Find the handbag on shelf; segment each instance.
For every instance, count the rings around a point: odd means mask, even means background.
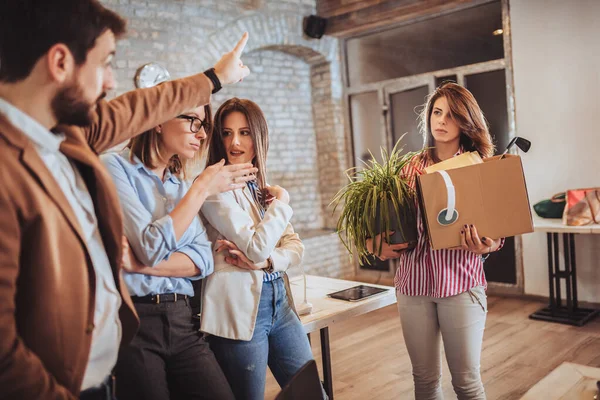
[[[583,189],[567,190],[566,195],[566,203],[563,215],[563,224],[570,226],[582,226],[600,223],[600,187],[595,188],[589,188]]]
[[[563,217],[566,202],[565,198],[567,193],[563,192],[554,195],[551,199],[542,200],[534,205],[533,208],[537,215],[543,218],[554,218],[559,219]]]

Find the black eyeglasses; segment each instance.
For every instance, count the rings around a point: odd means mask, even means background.
[[[210,121],[199,119],[201,118],[185,115],[180,115],[175,118],[182,119],[184,119],[190,121],[190,130],[193,134],[199,132],[203,127],[206,133],[207,132],[208,132],[211,126]]]

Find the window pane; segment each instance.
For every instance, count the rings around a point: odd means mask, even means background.
[[[497,147],[496,153],[502,153],[509,142],[509,130],[506,91],[505,70],[498,70],[477,74],[465,75],[465,85],[472,92],[490,125],[490,132]],[[501,252],[491,254],[484,265],[486,275],[488,282],[499,282],[511,284],[516,284],[517,280],[516,265],[516,254],[514,238],[508,237]]]
[[[465,86],[469,89],[476,99],[490,125],[490,132],[497,147],[497,152],[502,153],[508,144],[509,140],[509,130],[506,91],[505,70],[493,71],[465,76]]]
[[[405,151],[417,151],[423,148],[423,139],[418,130],[418,114],[420,107],[424,104],[429,91],[428,86],[422,86],[417,88],[395,93],[391,95],[391,111],[393,138],[395,144],[406,132],[402,142]]]
[[[369,150],[374,155],[377,160],[381,161],[380,152],[380,148],[382,145],[382,111],[377,92],[368,92],[350,96],[350,104],[352,128],[354,156],[353,165],[359,167],[363,164],[360,160],[368,161],[370,159]],[[375,257],[370,257],[365,265],[361,266],[362,269],[385,271],[389,270],[389,261],[382,261]]]
[[[361,160],[366,161],[370,159],[369,150],[380,162],[380,148],[382,145],[381,107],[378,100],[377,92],[369,92],[351,96],[350,101],[353,139],[354,157],[353,163],[356,167],[362,165]]]
[[[457,76],[455,75],[447,75],[449,76],[438,77],[435,79],[435,83],[436,87],[437,87],[444,83],[448,82],[457,83]]]
[[[485,261],[484,266],[485,275],[488,282],[497,282],[511,284],[517,284],[516,259],[515,237],[506,237],[504,246],[500,251],[490,254],[489,258]]]
[[[346,43],[347,64],[350,86],[409,76],[417,74],[497,59],[502,59],[504,55],[502,34],[494,36],[493,32],[502,28],[502,14],[501,3],[498,1],[384,31],[350,39]]]

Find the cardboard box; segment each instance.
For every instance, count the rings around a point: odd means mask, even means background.
[[[488,237],[495,239],[533,232],[533,225],[530,206],[520,156],[505,155],[485,159],[483,163],[419,176],[417,180],[417,189],[423,217],[428,231],[432,248],[437,249],[460,247],[460,233],[464,225],[476,225],[480,237]],[[456,214],[450,215],[445,211],[449,206],[453,197],[455,201]]]

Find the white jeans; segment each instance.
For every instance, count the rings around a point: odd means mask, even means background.
[[[480,358],[487,311],[487,300],[484,288],[479,286],[461,294],[445,298],[436,298],[425,296],[406,296],[397,292],[398,306],[404,338],[412,364],[416,400],[442,400],[441,379],[441,339],[443,340],[446,357],[451,374],[453,386],[459,400],[485,400],[485,393],[480,374]]]

